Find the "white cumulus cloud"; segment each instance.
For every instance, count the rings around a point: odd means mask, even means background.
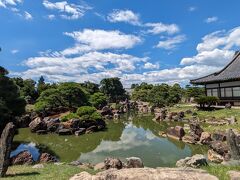
[[[165,39],[167,40],[159,41],[159,42],[157,46],[155,47],[159,48],[162,48],[168,50],[170,50],[176,48],[176,46],[186,40],[186,39],[185,35],[180,35],[173,37]]]
[[[156,23],[146,23],[145,25],[146,27],[150,27],[151,29],[148,30],[149,33],[156,34],[165,33],[170,34],[174,34],[179,32],[180,30],[180,29],[176,24],[172,24]]]
[[[130,10],[115,10],[107,16],[107,19],[111,22],[122,22],[129,23],[133,25],[138,25],[142,24],[140,22],[139,15]]]
[[[209,17],[206,19],[205,20],[206,23],[212,23],[218,21],[218,17],[214,16],[213,17]]]
[[[56,10],[60,13],[60,17],[63,17],[61,18],[72,20],[81,18],[85,13],[88,10],[93,8],[91,7],[86,4],[85,3],[80,5],[71,3],[66,2],[68,1],[51,2],[47,0],[44,0],[43,2],[43,6],[48,9],[52,10]]]

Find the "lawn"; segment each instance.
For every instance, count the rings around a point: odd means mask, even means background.
[[[203,167],[202,169],[206,170],[207,172],[213,175],[214,175],[220,179],[218,180],[230,180],[230,178],[227,174],[228,171],[233,170],[240,171],[240,166],[234,166],[228,167],[230,166],[217,165],[217,164],[215,165],[211,165]]]
[[[207,124],[203,125],[204,130],[210,132],[214,132],[223,130],[223,131],[230,128],[238,130],[240,133],[240,109],[222,109],[210,111],[205,111],[194,109],[194,107],[189,105],[190,104],[180,104],[173,107],[171,107],[168,109],[172,112],[176,112],[185,111],[189,109],[197,113],[197,117],[202,120],[205,119],[210,119],[213,117],[215,117],[217,119],[230,118],[231,116],[235,116],[238,122],[236,124],[232,125],[214,126],[209,125]],[[190,118],[192,116],[190,115],[186,115],[186,118]]]
[[[86,171],[92,174],[94,174],[94,170],[89,169],[85,170],[78,168],[80,167],[75,166],[65,165],[45,164],[44,163],[44,168],[40,169],[33,169],[32,166],[23,165],[21,166],[13,166],[9,167],[7,174],[7,177],[3,178],[5,180],[31,180],[56,180],[54,179],[61,180],[67,180],[74,175],[83,171]]]

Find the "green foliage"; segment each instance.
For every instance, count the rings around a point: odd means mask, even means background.
[[[90,102],[95,108],[100,109],[107,105],[107,98],[103,93],[97,92],[90,96]]]
[[[205,95],[205,91],[203,87],[200,87],[187,85],[185,89],[186,89],[185,92],[185,96],[189,98],[194,97],[204,96]]]
[[[71,119],[79,119],[79,116],[75,113],[70,113],[66,115],[62,117],[61,116],[61,121],[65,122]]]
[[[54,88],[48,89],[42,92],[35,105],[35,110],[38,111],[42,111],[46,109],[51,109],[61,107],[69,108],[70,110],[73,109],[77,109],[77,107],[88,104],[88,100],[86,94],[82,89],[79,84],[75,83],[61,83],[61,84],[56,87],[58,88]]]
[[[81,118],[79,119],[85,121],[89,121],[93,120],[95,121],[100,120],[102,119],[101,114],[98,113],[96,109],[96,108],[89,106],[81,106],[83,107],[79,107],[77,111],[77,115]]]
[[[182,97],[184,92],[182,88],[181,88],[179,84],[175,84],[172,86],[166,85],[168,84],[153,85],[151,84],[143,83],[138,86],[135,87],[133,93],[132,92],[132,97],[134,100],[138,100],[148,102],[150,102],[152,105],[160,107],[178,103],[180,101]]]
[[[95,93],[99,92],[99,85],[88,81],[87,82],[81,83],[81,87],[87,92],[91,95]]]
[[[219,102],[219,98],[214,96],[202,96],[195,98],[195,101],[199,104],[200,108],[207,108],[205,107],[209,108],[213,105]]]
[[[105,94],[110,102],[117,102],[123,100],[125,100],[127,97],[126,93],[121,82],[119,78],[106,78],[102,80],[101,79],[100,86],[100,91]]]
[[[27,102],[31,104],[32,103],[38,98],[38,94],[35,88],[35,81],[31,79],[29,79],[23,80],[23,79],[19,77],[17,78],[13,78],[14,81],[19,88],[20,90],[20,96],[24,98]]]
[[[25,111],[25,107],[26,103],[24,99],[20,98],[20,94],[19,89],[12,79],[6,76],[8,72],[7,70],[0,66],[0,133],[2,129],[8,122],[13,120],[15,116],[18,116],[24,113]]]

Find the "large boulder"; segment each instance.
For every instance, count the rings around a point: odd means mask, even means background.
[[[137,157],[129,157],[131,158],[126,158],[127,161],[126,166],[128,168],[143,168],[144,167],[143,163],[141,159]]]
[[[224,159],[223,156],[222,156],[216,152],[211,149],[209,150],[208,151],[208,160],[214,163],[219,163],[223,162]]]
[[[229,129],[227,135],[227,143],[229,146],[230,150],[231,158],[235,160],[240,160],[240,136],[238,136],[234,133],[232,129]]]
[[[39,158],[39,162],[42,163],[47,163],[58,162],[58,159],[54,156],[48,153],[42,153]]]
[[[175,139],[182,140],[182,138],[185,134],[185,132],[183,128],[184,127],[178,126],[174,127],[172,127],[168,128],[166,132],[168,137],[174,138]]]
[[[72,180],[181,180],[218,180],[218,178],[214,176],[209,174],[205,171],[200,169],[184,168],[159,168],[155,169],[151,168],[132,168],[130,169],[124,169],[118,170],[114,169],[110,169],[106,171],[100,172],[95,175],[92,175],[86,172],[82,172],[78,174],[69,179]]]
[[[34,161],[32,156],[30,152],[26,150],[24,151],[23,151],[16,155],[11,158],[11,164],[14,165],[29,165],[33,164]]]
[[[46,124],[42,119],[43,118],[38,117],[36,118],[29,124],[29,128],[30,128],[32,132],[35,132],[39,130],[46,130],[47,129],[47,125]]]
[[[10,155],[12,146],[12,142],[15,132],[15,127],[13,123],[8,123],[5,127],[1,135],[0,144],[0,177],[1,177],[5,176],[9,165],[10,165]]]
[[[230,179],[231,180],[239,180],[240,178],[240,171],[236,171],[230,170],[232,171],[228,171],[227,174],[229,175]]]
[[[188,167],[199,168],[199,167],[208,165],[207,160],[204,155],[198,154],[195,155],[191,157],[187,157],[184,159],[182,159],[176,162],[176,166],[179,167]]]
[[[80,128],[79,130],[75,131],[75,136],[81,136],[79,135],[85,134],[86,130],[85,128]]]
[[[212,142],[211,135],[211,134],[207,132],[202,132],[201,134],[200,141],[198,141],[202,144],[206,144],[206,145],[210,144],[211,140]]]
[[[203,130],[198,123],[194,122],[193,122],[191,123],[190,124],[190,135],[194,137],[196,141],[200,140],[201,135],[203,131]]]
[[[121,160],[117,158],[107,158],[104,160],[105,168],[106,169],[112,169],[110,168],[122,169],[123,168],[123,164]]]
[[[228,145],[225,143],[221,141],[212,141],[209,146],[209,147],[219,154],[223,156],[228,153],[229,149]]]

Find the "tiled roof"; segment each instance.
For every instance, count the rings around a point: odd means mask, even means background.
[[[233,57],[232,61],[224,68],[220,71],[200,78],[189,81],[193,84],[204,84],[217,82],[221,82],[235,80],[240,80],[240,53],[238,50]]]

